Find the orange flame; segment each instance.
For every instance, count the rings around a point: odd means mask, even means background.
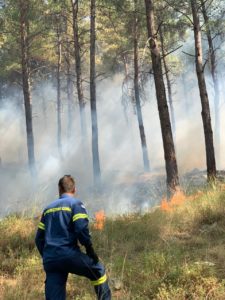
[[[179,206],[183,204],[187,198],[183,192],[184,191],[178,190],[172,197],[170,201],[171,206]]]
[[[182,190],[178,190],[172,197],[170,200],[168,200],[165,198],[162,199],[161,204],[161,210],[169,212],[173,210],[177,207],[182,205],[187,201],[191,201],[196,199],[204,193],[202,191],[198,191],[194,194],[189,196],[185,195],[183,191]]]
[[[95,221],[94,228],[97,230],[103,230],[105,224],[105,220],[106,218],[104,210],[101,210],[95,213]]]
[[[171,211],[172,210],[170,206],[170,204],[165,197],[164,199],[163,197],[161,204],[161,210],[166,211]]]
[[[185,195],[183,191],[179,190],[172,196],[172,197],[168,202],[167,199],[163,198],[161,204],[161,210],[166,211],[172,211],[175,207],[180,206],[187,200],[189,200],[189,197]]]

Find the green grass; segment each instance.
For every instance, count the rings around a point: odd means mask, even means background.
[[[100,232],[92,228],[93,241],[97,252],[106,266],[113,293],[113,299],[127,300],[131,299],[184,300],[209,299],[214,300],[225,299],[225,192],[222,185],[204,192],[193,200],[188,200],[182,205],[169,212],[161,211],[159,208],[145,215],[129,215],[107,220],[104,230]],[[15,216],[4,218],[0,223],[0,259],[1,263],[0,278],[0,299],[8,300],[27,299],[44,299],[44,282],[45,278],[40,258],[34,245],[34,236],[38,221],[30,218]],[[85,300],[95,299],[92,288],[87,279],[70,275],[67,287],[68,299]]]

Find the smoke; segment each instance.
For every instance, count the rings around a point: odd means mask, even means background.
[[[56,89],[51,82],[43,82],[33,88],[33,118],[35,145],[35,154],[37,163],[38,175],[36,182],[32,182],[27,165],[26,135],[23,102],[20,89],[9,93],[0,110],[1,157],[0,176],[0,187],[1,191],[0,208],[2,216],[19,211],[35,212],[57,197],[57,187],[58,179],[65,174],[72,174],[76,179],[78,190],[78,196],[86,203],[91,212],[104,208],[108,214],[112,215],[147,209],[157,204],[166,191],[165,178],[165,165],[161,132],[154,86],[150,77],[145,90],[147,100],[142,108],[148,151],[151,168],[151,173],[147,174],[143,172],[143,167],[141,147],[137,117],[131,103],[127,108],[127,120],[121,103],[123,74],[117,74],[112,78],[104,80],[98,84],[97,93],[97,103],[99,138],[99,149],[102,173],[103,187],[101,196],[96,196],[94,192],[92,173],[90,109],[88,102],[86,106],[87,134],[85,152],[82,147],[81,142],[80,118],[78,104],[74,102],[73,107],[72,137],[68,138],[67,98],[65,92],[62,93],[62,132],[63,160],[58,156],[57,141],[56,97]],[[205,170],[206,164],[203,129],[201,115],[201,108],[196,76],[193,62],[188,62],[186,70],[185,78],[176,78],[176,82],[173,86],[173,95],[176,123],[176,131],[174,135],[179,171],[181,175],[194,169]],[[212,126],[214,123],[213,96],[212,81],[208,73],[207,82],[211,108]],[[221,92],[221,115],[225,108],[222,87],[222,78],[220,82]],[[225,149],[225,138],[221,135],[221,154]],[[225,162],[222,158],[218,168],[224,168]],[[225,127],[225,120],[221,119],[221,128]]]

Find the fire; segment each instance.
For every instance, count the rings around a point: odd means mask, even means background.
[[[171,206],[179,206],[183,204],[187,198],[184,193],[184,192],[180,190],[176,192],[173,196],[170,201]]]
[[[195,198],[193,196],[191,197],[186,196],[183,191],[179,190],[172,196],[172,197],[168,202],[166,198],[164,198],[162,199],[161,206],[161,210],[166,211],[172,211],[175,207],[180,206],[187,200],[191,200]]]
[[[95,219],[94,228],[98,230],[103,230],[105,222],[106,217],[105,214],[104,210],[101,210],[95,213]]]
[[[163,197],[161,204],[161,210],[166,211],[171,211],[172,209],[170,206],[170,204],[165,197],[164,199]]]
[[[202,191],[198,191],[194,194],[189,196],[185,195],[185,194],[182,190],[178,190],[172,197],[169,201],[165,198],[162,199],[161,204],[161,210],[169,212],[173,210],[177,207],[182,205],[187,201],[192,201],[200,197],[203,193]]]

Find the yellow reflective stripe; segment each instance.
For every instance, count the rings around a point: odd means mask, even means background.
[[[40,222],[38,226],[39,229],[45,230],[45,224],[41,222]]]
[[[86,219],[87,218],[88,220],[88,215],[87,214],[79,213],[77,215],[76,213],[73,217],[73,222],[74,222],[79,219]]]
[[[91,281],[92,285],[95,285],[93,286],[104,284],[102,283],[106,282],[107,278],[106,273],[105,275],[101,277],[97,280],[95,281]]]
[[[57,208],[52,208],[45,211],[44,214],[45,215],[49,213],[53,213],[59,211],[66,211],[71,212],[72,211],[70,207],[55,207]]]

